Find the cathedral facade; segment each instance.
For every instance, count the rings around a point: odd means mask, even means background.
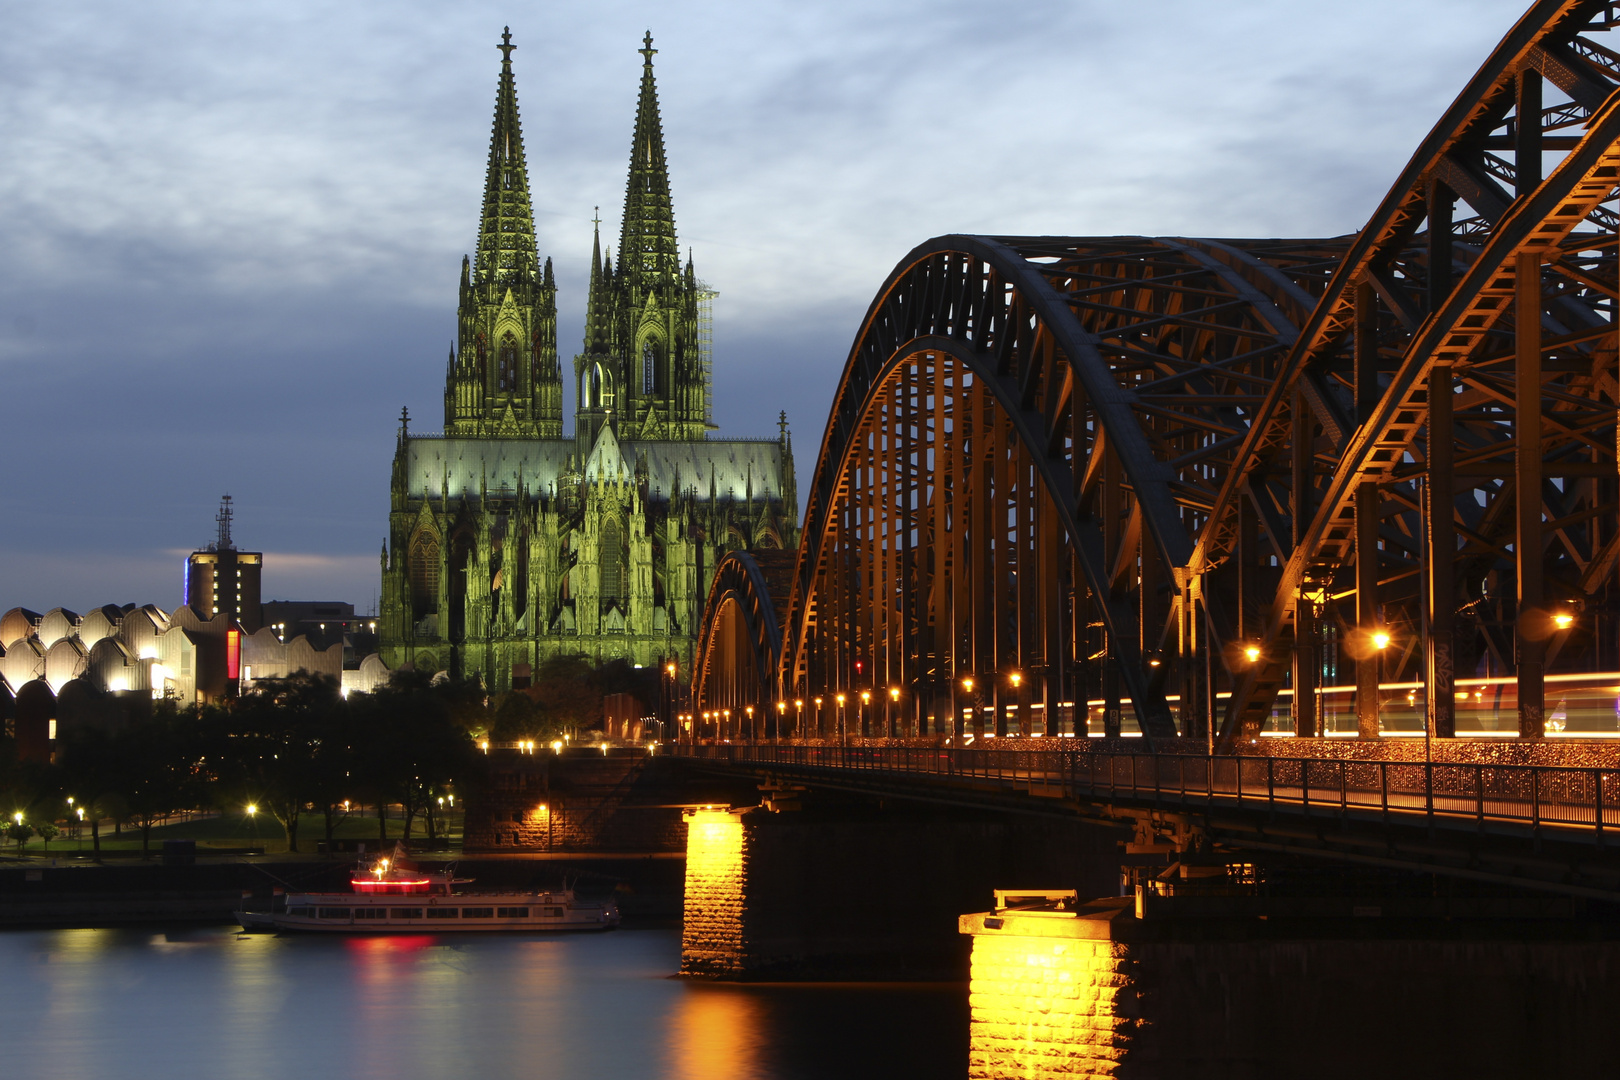
[[[730,440],[713,437],[705,288],[678,249],[649,36],[646,40],[617,261],[602,249],[598,222],[582,351],[573,360],[576,408],[572,436],[564,433],[562,376],[556,345],[556,286],[551,260],[539,258],[511,59],[510,34],[505,36],[476,256],[462,260],[456,341],[447,364],[443,434],[413,433],[403,413],[392,470],[389,538],[383,549],[380,651],[386,664],[481,678],[493,692],[520,685],[536,664],[560,654],[688,667],[714,568],[728,550],[797,547],[797,494],[785,413],[775,438]]]

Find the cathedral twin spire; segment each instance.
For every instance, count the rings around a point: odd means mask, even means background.
[[[600,248],[600,218],[596,219],[583,351],[576,359],[576,435],[584,456],[603,427],[612,426],[621,439],[703,439],[706,434],[707,371],[698,327],[701,296],[690,261],[681,267],[652,59],[656,51],[649,31],[642,46],[643,67],[621,229],[618,266]],[[561,380],[555,345],[555,282],[550,260],[539,261],[511,56],[513,49],[509,28],[502,34],[502,56],[476,256],[463,262],[458,340],[448,366],[445,402],[447,435],[561,439]]]

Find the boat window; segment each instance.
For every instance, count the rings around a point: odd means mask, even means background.
[[[529,907],[503,907],[498,909],[498,917],[505,918],[529,918]]]
[[[351,918],[351,909],[347,908],[319,908],[319,917],[325,919],[346,919]]]
[[[426,910],[426,917],[430,919],[453,919],[459,917],[459,909],[449,908],[430,908]]]
[[[295,917],[315,917],[315,909],[312,907],[293,907],[289,914]]]
[[[546,907],[543,912],[546,917],[557,918],[562,917],[564,913],[563,909],[559,907]]]
[[[494,918],[494,909],[485,907],[471,907],[462,909],[462,918]]]
[[[356,919],[382,919],[386,917],[386,910],[379,908],[358,908],[353,911]]]
[[[390,917],[394,919],[419,919],[423,917],[423,910],[419,908],[395,908],[392,912]]]

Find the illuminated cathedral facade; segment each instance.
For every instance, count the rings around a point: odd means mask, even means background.
[[[562,372],[557,353],[556,285],[551,260],[539,255],[507,33],[503,53],[476,256],[462,260],[456,341],[446,371],[443,434],[413,433],[403,412],[392,470],[389,538],[383,549],[380,650],[387,665],[478,677],[494,692],[521,684],[536,664],[559,654],[688,666],[714,567],[729,550],[797,547],[797,494],[785,413],[775,438],[730,440],[712,437],[708,293],[678,249],[649,36],[646,41],[617,262],[595,240],[582,351],[572,360],[576,406],[572,436],[564,433]]]

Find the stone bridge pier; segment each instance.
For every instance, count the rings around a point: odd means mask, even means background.
[[[964,979],[967,971],[966,941],[955,934],[958,915],[985,906],[995,887],[1059,883],[1088,895],[1118,892],[1120,833],[1080,823],[886,806],[880,803],[827,806],[819,794],[814,808],[776,811],[770,807],[794,804],[795,799],[766,799],[767,806],[741,810],[720,807],[688,810],[681,973],[727,979],[807,978]]]

